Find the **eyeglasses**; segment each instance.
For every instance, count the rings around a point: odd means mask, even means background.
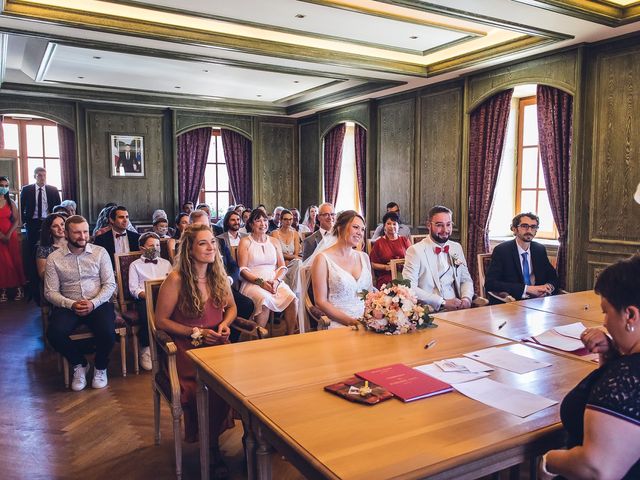
[[[291,221],[294,219],[291,217],[284,217],[280,219],[283,221]]]
[[[319,216],[325,216],[325,217],[329,216],[333,218],[337,217],[336,216],[336,213],[321,213],[323,214],[319,214]]]
[[[535,231],[539,229],[539,225],[520,224],[517,226],[525,230],[529,230],[530,229]]]
[[[442,228],[452,228],[456,225],[452,222],[445,223],[439,222],[435,223],[431,222],[432,225],[439,229]]]

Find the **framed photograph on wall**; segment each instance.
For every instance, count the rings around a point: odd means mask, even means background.
[[[145,176],[144,136],[132,134],[110,134],[110,139],[109,152],[111,152],[110,159],[110,167],[111,177],[136,178],[146,177]]]

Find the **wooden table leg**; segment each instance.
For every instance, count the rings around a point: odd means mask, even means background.
[[[200,456],[201,470],[201,480],[209,480],[209,458],[210,454],[209,449],[209,410],[208,391],[207,387],[198,374],[197,379],[198,386],[197,391],[198,428],[199,427]]]
[[[243,442],[247,466],[247,476],[248,480],[255,480],[257,475],[256,468],[256,439],[248,421],[243,420]]]
[[[257,429],[257,440],[258,446],[256,454],[257,466],[257,476],[258,480],[271,480],[272,476],[272,455],[273,449],[266,440],[263,435],[260,426]]]

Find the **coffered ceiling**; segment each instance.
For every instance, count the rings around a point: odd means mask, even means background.
[[[297,116],[363,98],[383,96],[461,75],[470,71],[536,53],[625,34],[638,29],[640,2],[628,0],[575,1],[547,0],[285,0],[184,1],[172,0],[5,0],[0,17],[0,93],[6,92],[132,104]]]

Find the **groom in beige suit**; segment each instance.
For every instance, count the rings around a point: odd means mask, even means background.
[[[411,287],[418,299],[430,305],[435,311],[442,310],[456,310],[470,308],[474,293],[473,282],[469,273],[461,244],[449,240],[453,227],[451,210],[443,206],[435,206],[428,212],[427,225],[429,236],[420,242],[410,247],[406,253],[403,277],[411,281]]]

